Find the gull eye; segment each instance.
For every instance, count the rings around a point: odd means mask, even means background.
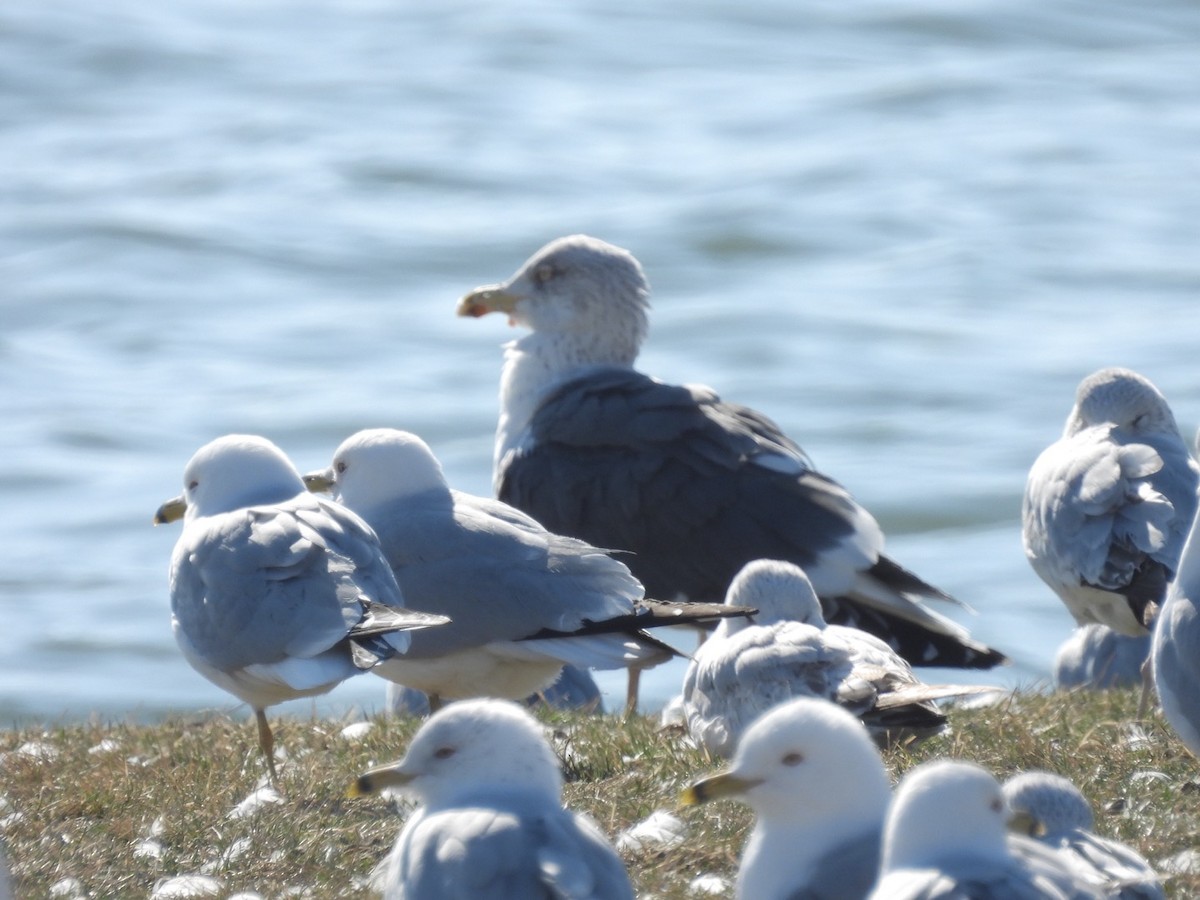
[[[193,480],[187,485],[187,490],[191,491],[195,490],[198,486],[199,482],[197,480]]]
[[[454,755],[456,751],[454,747],[442,747],[434,752],[433,756],[437,759],[446,759]]]
[[[557,275],[557,271],[555,267],[548,263],[543,263],[536,267],[533,274],[533,279],[538,285],[543,285],[550,281]]]
[[[798,751],[793,751],[782,757],[781,761],[785,766],[794,767],[800,764],[804,761],[804,755]]]
[[[998,797],[993,799],[989,805],[991,810],[996,813],[999,814],[1003,812],[1004,805],[1002,800]]]
[[[335,464],[335,470],[339,475],[344,473],[347,468],[347,464],[343,461],[337,461]]]

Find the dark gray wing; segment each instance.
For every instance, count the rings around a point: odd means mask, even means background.
[[[813,874],[806,885],[789,895],[787,900],[861,900],[869,895],[877,877],[881,852],[882,824],[881,826],[846,842],[834,846],[815,863]]]
[[[708,388],[666,385],[634,370],[603,368],[563,384],[542,402],[516,451],[499,463],[497,485],[500,498],[528,513],[552,531],[572,535],[597,546],[631,552],[625,561],[654,598],[720,602],[734,576],[746,562],[761,558],[789,559],[804,568],[822,599],[828,620],[864,628],[886,639],[914,664],[985,667],[1004,661],[1002,655],[968,639],[961,630],[927,610],[917,598],[947,596],[881,555],[882,536],[873,518],[839,484],[814,470],[806,454],[771,421],[755,411],[723,401]],[[864,577],[871,589],[861,590]]]

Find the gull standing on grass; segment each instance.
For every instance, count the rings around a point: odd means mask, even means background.
[[[720,602],[741,566],[757,558],[785,559],[803,566],[825,604],[828,621],[859,626],[885,639],[914,665],[987,668],[1005,660],[1003,655],[971,639],[965,629],[924,606],[924,599],[953,600],[883,554],[883,535],[877,522],[844,488],[815,469],[805,453],[770,420],[752,409],[723,401],[709,387],[668,385],[635,370],[634,363],[647,331],[648,285],[638,261],[627,251],[589,236],[560,237],[536,252],[508,282],[476,288],[459,301],[458,315],[477,317],[497,310],[533,332],[506,346],[494,460],[494,485],[497,496],[531,515],[548,528],[608,548],[632,552],[628,565],[652,597]]]
[[[1180,559],[1178,574],[1170,586],[1153,633],[1151,653],[1152,670],[1162,710],[1167,720],[1193,755],[1200,757],[1200,609],[1196,606],[1200,596],[1200,535],[1194,522]]]
[[[1123,900],[1164,900],[1165,894],[1161,881],[1148,862],[1131,848],[1093,833],[1094,817],[1091,806],[1076,786],[1064,777],[1045,771],[1028,771],[1009,778],[1002,786],[1003,794],[1013,814],[1010,828],[1027,835],[1092,869],[1107,887],[1109,896]]]
[[[1061,438],[1039,454],[1030,471],[1023,500],[1023,544],[1034,570],[1060,597],[1078,624],[1098,623],[1129,636],[1146,635],[1170,581],[1174,578],[1183,544],[1197,509],[1197,488],[1199,471],[1164,396],[1147,378],[1127,369],[1106,367],[1081,381]]]
[[[757,818],[742,854],[736,884],[737,900],[787,900],[798,897],[814,900],[860,900],[870,892],[878,869],[883,822],[892,792],[880,754],[860,720],[830,702],[813,698],[800,698],[781,704],[757,720],[745,733],[728,771],[699,780],[684,792],[679,802],[691,806],[720,798],[737,798],[751,806]]]
[[[311,490],[333,490],[339,501],[363,517],[376,532],[408,603],[414,608],[451,616],[453,625],[414,637],[409,652],[380,666],[383,677],[428,693],[435,709],[442,699],[483,696],[519,699],[552,683],[565,664],[606,669],[629,668],[631,673],[627,710],[636,709],[638,671],[677,656],[676,651],[643,630],[650,626],[713,621],[722,616],[750,613],[713,604],[697,607],[646,602],[642,587],[625,566],[602,549],[551,533],[529,517],[499,501],[452,490],[429,446],[412,433],[382,428],[357,432],[337,447],[331,468],[304,477]]]
[[[980,766],[965,761],[942,759],[920,764],[904,775],[891,801],[884,829],[880,879],[869,900],[1098,900],[1107,896],[1095,874],[1031,839],[1006,831],[1010,813],[997,780]]]
[[[174,637],[188,662],[203,676],[251,706],[272,782],[276,782],[272,736],[265,709],[283,701],[325,693],[347,678],[374,667],[408,648],[411,630],[447,623],[446,617],[405,609],[402,594],[373,532],[359,517],[337,504],[308,494],[297,469],[280,449],[264,437],[228,434],[199,448],[184,469],[184,494],[164,503],[155,514],[156,524],[185,519],[170,562],[169,579]]]
[[[804,571],[790,562],[761,559],[747,564],[730,585],[727,603],[759,610],[751,619],[724,620],[694,654],[685,675],[682,692],[683,708],[689,732],[697,743],[716,756],[731,757],[743,731],[762,713],[793,697],[811,696],[833,701],[862,720],[878,744],[924,738],[943,731],[948,720],[932,701],[945,697],[996,690],[982,686],[926,685],[917,678],[909,664],[883,641],[859,629],[825,624],[818,599]]]
[[[513,898],[589,898],[596,900],[632,900],[634,894],[625,868],[606,837],[590,819],[563,808],[561,796],[563,783],[557,760],[534,717],[511,702],[495,700],[465,700],[435,713],[421,726],[400,762],[370,770],[358,778],[347,793],[352,798],[395,787],[415,796],[422,804],[407,820],[384,866],[383,894],[389,900],[506,900]]]

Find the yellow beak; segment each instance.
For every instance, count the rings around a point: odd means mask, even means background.
[[[350,785],[346,792],[346,797],[351,799],[374,794],[391,787],[400,787],[409,783],[415,778],[415,774],[404,771],[403,766],[403,761],[372,769],[361,775]]]
[[[303,475],[303,481],[308,491],[314,493],[331,493],[336,483],[336,480],[331,469],[326,469],[309,473]]]
[[[511,317],[517,302],[522,298],[501,285],[489,285],[475,289],[460,299],[456,308],[456,314],[461,317],[472,317],[477,318],[491,312],[502,312]]]
[[[739,797],[754,787],[762,783],[762,779],[745,778],[726,771],[698,781],[682,792],[679,801],[682,806],[692,806],[723,798]]]
[[[155,525],[171,523],[183,518],[187,509],[186,499],[181,495],[164,502],[157,510],[152,521]]]

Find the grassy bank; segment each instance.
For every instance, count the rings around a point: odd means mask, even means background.
[[[221,880],[224,896],[250,890],[265,896],[374,897],[362,882],[393,841],[400,823],[396,803],[383,799],[345,800],[342,795],[351,777],[373,764],[398,758],[419,722],[379,720],[363,736],[344,736],[342,722],[285,720],[277,726],[277,739],[290,755],[281,773],[282,800],[237,815],[233,812],[254,790],[263,770],[251,721],[217,716],[147,726],[99,723],[0,732],[0,831],[20,897],[48,897],[56,884],[63,896],[146,897],[161,878],[203,871]],[[1156,864],[1200,845],[1200,768],[1156,714],[1139,734],[1130,730],[1137,695],[1120,692],[1101,695],[1020,695],[987,709],[952,711],[953,733],[886,755],[893,776],[932,756],[955,756],[977,760],[1001,776],[1023,768],[1046,768],[1070,776],[1095,805],[1099,832],[1129,842]],[[659,809],[675,810],[675,797],[691,778],[718,767],[675,734],[660,732],[654,719],[589,718],[555,714],[542,716],[554,729],[566,772],[568,806],[588,811],[611,837]],[[684,845],[623,853],[640,896],[686,897],[691,880],[706,872],[732,878],[749,817],[743,806],[723,802],[677,812],[690,832]],[[1172,897],[1200,897],[1200,867],[1195,874],[1171,875],[1168,885]]]

